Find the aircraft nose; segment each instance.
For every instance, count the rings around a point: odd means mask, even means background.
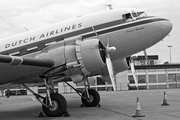
[[[162,32],[162,33],[164,37],[168,35],[172,29],[172,23],[167,19],[159,19],[160,24]]]

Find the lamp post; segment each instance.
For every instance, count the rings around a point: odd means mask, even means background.
[[[170,64],[172,62],[171,59],[171,49],[172,45],[170,45],[168,46],[169,50],[170,60]]]

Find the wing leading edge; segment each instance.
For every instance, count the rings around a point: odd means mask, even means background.
[[[31,66],[46,67],[52,67],[54,65],[54,61],[46,59],[42,59],[28,58],[15,56],[1,55],[0,56],[0,62],[2,63],[6,63],[13,66],[18,65],[26,65]]]

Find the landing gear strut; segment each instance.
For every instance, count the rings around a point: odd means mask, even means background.
[[[44,97],[38,94],[33,91],[27,86],[24,84],[22,84],[25,88],[31,92],[42,105],[42,109],[46,116],[51,117],[56,117],[61,116],[65,114],[67,109],[67,103],[64,97],[60,94],[56,93],[53,83],[51,79],[48,78],[50,77],[44,77],[43,75],[45,85],[46,87],[46,97]],[[90,88],[89,82],[85,80],[85,88],[83,92],[76,89],[68,83],[66,81],[65,83],[73,89],[81,96],[81,100],[84,106],[89,107],[94,107],[98,106],[100,101],[100,97],[99,93],[95,90]]]
[[[68,83],[66,81],[65,83],[77,92],[77,94],[81,96],[81,100],[84,106],[87,107],[94,107],[98,106],[100,101],[100,97],[99,93],[95,90],[90,88],[90,86],[88,82],[89,81],[85,81],[85,88],[83,92],[76,89]]]
[[[51,103],[47,100],[47,96],[43,101],[43,103],[47,105],[49,106],[47,107],[43,105],[42,106],[43,112],[49,117],[56,117],[61,116],[65,113],[67,108],[67,104],[65,98],[60,94],[56,93],[52,93],[50,94],[51,102],[52,105],[49,104]]]
[[[87,93],[85,92],[82,93],[83,98],[82,96],[81,99],[81,100],[84,106],[89,107],[95,107],[99,105],[100,100],[100,96],[98,92],[96,90],[92,89],[88,89],[89,98],[87,97]]]
[[[66,112],[67,108],[67,103],[64,97],[60,94],[56,93],[56,92],[53,85],[52,80],[47,77],[44,77],[44,81],[46,88],[46,97],[44,97],[38,94],[33,91],[28,87],[24,84],[22,84],[25,88],[31,92],[42,105],[42,108],[43,112],[47,115],[45,116],[52,117],[56,117],[61,116]]]

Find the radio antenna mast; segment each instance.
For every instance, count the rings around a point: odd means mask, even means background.
[[[112,4],[106,4],[106,6],[110,9],[108,10],[112,10],[113,9]]]

